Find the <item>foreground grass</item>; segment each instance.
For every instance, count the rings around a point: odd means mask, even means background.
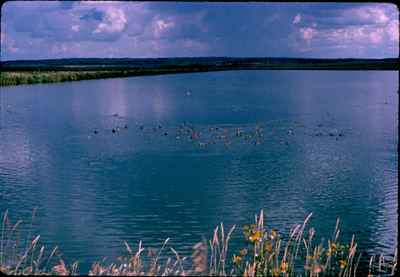
[[[92,275],[125,275],[166,276],[170,275],[179,276],[199,275],[218,276],[315,276],[373,276],[378,275],[395,276],[397,266],[397,252],[388,262],[383,255],[371,257],[368,268],[359,268],[361,254],[357,253],[357,244],[354,235],[350,243],[346,244],[339,241],[339,219],[336,225],[331,239],[324,243],[314,243],[316,229],[307,227],[311,214],[300,224],[293,227],[288,235],[288,239],[283,240],[279,231],[265,227],[263,211],[255,217],[254,224],[242,226],[243,237],[247,246],[231,256],[228,251],[230,238],[236,229],[234,225],[229,231],[225,232],[223,224],[215,228],[212,240],[199,242],[193,248],[193,253],[191,257],[182,257],[172,248],[168,246],[168,238],[158,251],[149,250],[146,258],[146,249],[140,241],[135,251],[126,241],[124,244],[128,255],[120,258],[115,262],[106,264],[105,262],[94,262],[87,274]],[[18,231],[22,221],[11,224],[7,211],[3,214],[0,247],[0,271],[7,274],[18,275],[75,275],[82,274],[78,269],[79,263],[75,262],[70,265],[65,263],[56,247],[49,252],[43,246],[39,245],[40,235],[34,236],[29,232],[28,238],[23,246],[19,246]],[[161,254],[163,258],[167,254],[167,259],[161,259]],[[32,221],[35,216],[34,210]]]

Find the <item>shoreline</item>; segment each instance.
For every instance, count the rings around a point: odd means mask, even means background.
[[[113,59],[109,60],[91,61],[91,59],[75,60],[27,61],[1,62],[0,87],[7,86],[46,83],[113,78],[186,73],[243,70],[332,70],[357,71],[361,70],[368,71],[373,70],[386,71],[399,70],[397,59],[383,60],[319,60],[271,59],[260,59],[216,58],[180,59],[169,58],[165,59],[130,59],[122,61]]]

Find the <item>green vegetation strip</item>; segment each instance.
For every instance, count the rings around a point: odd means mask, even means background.
[[[132,70],[118,70],[86,71],[18,71],[0,72],[0,86],[7,86],[28,84],[47,83],[73,81],[109,78],[133,76],[149,75],[184,72],[198,72],[204,70],[192,68],[193,69],[148,69],[138,70],[140,69]]]
[[[341,276],[345,277],[356,276],[395,276],[397,269],[397,249],[393,256],[389,258],[382,256],[370,256],[369,265],[359,266],[362,253],[358,253],[358,246],[354,236],[350,242],[342,243],[339,239],[339,219],[330,238],[316,243],[316,229],[308,227],[312,213],[301,223],[294,226],[288,234],[281,234],[278,230],[267,227],[264,223],[264,215],[262,210],[255,218],[255,223],[243,226],[241,233],[234,225],[227,233],[223,224],[216,227],[210,240],[204,240],[196,244],[193,248],[193,254],[189,257],[181,257],[168,243],[168,238],[159,250],[147,249],[142,245],[141,240],[134,249],[126,241],[120,244],[125,246],[127,255],[114,262],[94,262],[89,270],[88,275],[171,276]],[[31,234],[32,224],[36,211],[34,210],[28,231],[28,236],[21,248],[19,240],[22,221],[11,224],[7,211],[3,214],[0,247],[0,271],[12,275],[80,275],[78,261],[71,264],[64,261],[57,247],[48,250],[40,244],[40,235]],[[236,253],[232,253],[228,245],[232,237],[236,239],[242,238],[244,247]]]
[[[47,83],[96,79],[135,76],[182,73],[216,71],[235,70],[398,70],[398,66],[393,63],[339,63],[305,63],[301,64],[289,63],[279,64],[275,63],[267,64],[237,64],[211,65],[195,64],[182,66],[168,65],[160,66],[156,65],[148,68],[114,67],[110,66],[100,69],[100,66],[93,67],[85,66],[77,66],[54,67],[52,70],[50,66],[41,70],[23,69],[4,69],[0,74],[0,86],[7,86],[28,84]]]

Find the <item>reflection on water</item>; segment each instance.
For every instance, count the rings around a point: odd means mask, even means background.
[[[339,216],[342,220],[342,238],[349,239],[354,232],[363,251],[393,253],[397,235],[397,125],[398,115],[397,72],[276,71],[237,71],[141,77],[1,88],[0,129],[0,210],[9,209],[14,218],[27,217],[33,207],[38,206],[37,230],[45,242],[60,246],[67,260],[77,259],[86,267],[90,261],[106,256],[116,256],[125,253],[122,242],[126,240],[134,246],[141,238],[146,246],[157,246],[169,236],[174,247],[184,254],[190,253],[192,245],[204,235],[209,237],[213,227],[222,221],[227,225],[248,223],[262,207],[265,211],[267,224],[283,231],[302,221],[308,213],[313,212],[311,223],[321,236],[329,237]],[[262,126],[262,138],[257,139],[255,126]],[[237,128],[244,132],[237,136]]]

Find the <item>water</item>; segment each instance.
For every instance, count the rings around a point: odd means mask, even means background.
[[[369,254],[376,253],[392,254],[396,248],[397,226],[398,132],[398,72],[324,71],[233,71],[124,78],[1,88],[0,137],[0,211],[8,209],[13,219],[28,219],[33,207],[39,207],[34,232],[40,233],[42,242],[50,246],[58,245],[67,261],[79,260],[81,269],[86,269],[93,260],[125,254],[124,239],[134,247],[143,239],[144,246],[159,247],[166,238],[171,237],[170,245],[184,255],[190,254],[192,246],[204,236],[210,239],[213,228],[222,221],[226,227],[253,222],[255,214],[264,209],[267,225],[286,232],[313,211],[310,226],[314,226],[321,237],[330,238],[338,216],[341,220],[341,239],[348,242],[354,233],[361,250]],[[200,139],[191,140],[187,125],[200,133]],[[237,230],[232,241],[234,248],[240,234]],[[256,126],[262,127],[261,135],[255,137]],[[245,135],[236,136],[236,128],[241,128]],[[254,137],[245,139],[250,132]],[[229,135],[230,139],[220,138]]]

